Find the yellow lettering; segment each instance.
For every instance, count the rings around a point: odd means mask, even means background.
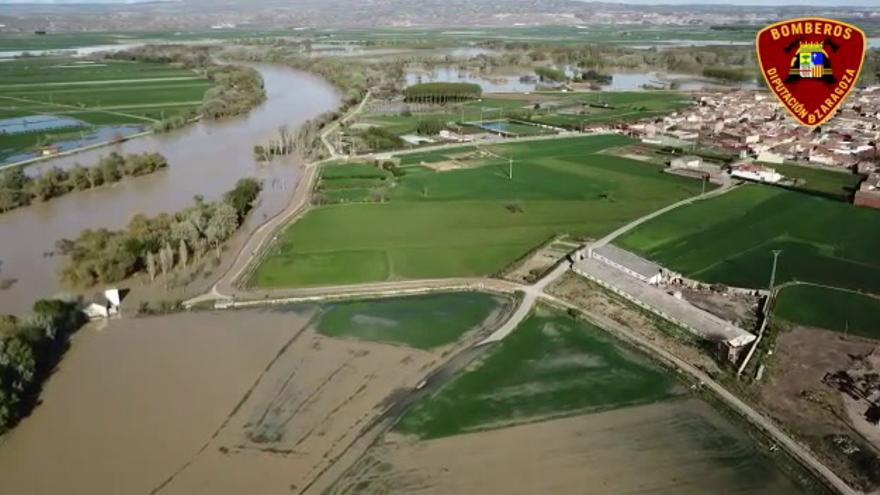
[[[833,26],[830,24],[826,24],[828,23],[824,24],[823,34],[826,35],[832,35],[833,30]]]
[[[852,28],[848,27],[844,30],[843,37],[843,39],[848,40],[851,38],[852,32]]]
[[[776,28],[772,28],[770,32],[773,40],[777,40],[780,38],[780,34],[778,30]]]

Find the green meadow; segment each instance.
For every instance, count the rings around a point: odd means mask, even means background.
[[[778,266],[777,283],[796,280],[871,292],[880,293],[880,260],[877,256],[877,247],[880,243],[880,211],[858,208],[849,204],[767,186],[747,185],[724,195],[681,208],[648,222],[621,238],[617,243],[623,247],[642,254],[678,272],[707,282],[754,288],[766,288],[769,282],[773,249],[782,250]]]
[[[794,285],[780,290],[773,313],[774,316],[799,325],[822,328],[873,339],[880,339],[880,298],[832,288],[810,285]]]
[[[467,152],[467,148],[421,153],[419,157],[403,155],[404,175],[382,193],[382,202],[335,204],[315,208],[285,230],[250,282],[261,287],[295,287],[361,283],[388,280],[492,275],[554,235],[566,233],[576,237],[598,237],[631,220],[680,199],[697,194],[701,189],[700,182],[665,174],[656,166],[599,153],[603,149],[631,142],[617,134],[498,145],[484,149],[490,153],[477,166],[437,173],[419,163],[448,159],[448,155]],[[508,175],[509,158],[514,160],[512,180]]]
[[[784,164],[774,164],[769,165],[787,178],[794,179],[799,183],[794,188],[808,192],[818,193],[830,198],[850,202],[862,179],[860,175],[847,172],[839,172],[817,169],[798,165]]]
[[[593,412],[659,401],[675,395],[675,381],[670,375],[626,349],[598,328],[560,313],[540,308],[487,355],[433,395],[417,404],[402,417],[396,428],[403,433],[416,435],[422,439],[441,437],[555,417]]]
[[[465,333],[484,323],[492,313],[503,305],[504,299],[486,293],[460,292],[382,299],[339,302],[326,305],[318,322],[318,332],[333,337],[342,337],[402,345],[422,349],[429,349],[453,343]]]
[[[213,85],[210,81],[191,71],[169,65],[107,60],[92,60],[68,57],[24,57],[0,64],[0,119],[45,114],[72,117],[94,126],[103,125],[136,124],[149,126],[161,119],[193,112],[201,105],[204,94]],[[79,134],[84,129],[38,132],[0,137],[0,156]]]
[[[607,92],[571,93],[563,96],[563,105],[533,115],[530,119],[535,122],[562,127],[578,128],[584,125],[638,120],[665,114],[690,104],[681,93],[666,91]]]

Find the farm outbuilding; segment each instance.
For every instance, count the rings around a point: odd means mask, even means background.
[[[610,244],[609,244],[590,250],[589,257],[596,259],[637,279],[652,285],[657,285],[664,279],[663,268],[659,265],[627,251]]]

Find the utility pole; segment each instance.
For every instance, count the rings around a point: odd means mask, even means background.
[[[773,250],[772,252],[774,257],[773,262],[771,273],[770,284],[769,288],[770,292],[770,297],[774,296],[773,295],[773,291],[775,286],[775,281],[777,268],[778,258],[782,251],[783,250]]]
[[[511,158],[509,158],[509,171],[508,176],[509,174],[509,179],[512,180],[513,176],[513,161],[515,161]]]

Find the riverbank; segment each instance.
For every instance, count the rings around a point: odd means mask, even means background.
[[[189,127],[163,134],[155,134],[109,147],[45,161],[30,166],[36,174],[57,166],[67,170],[79,162],[96,162],[106,153],[113,151],[122,153],[160,152],[173,164],[165,173],[135,179],[109,187],[68,195],[51,202],[13,211],[0,216],[0,238],[4,239],[0,255],[0,279],[17,280],[8,288],[0,291],[0,313],[23,313],[39,298],[66,292],[58,278],[62,258],[53,254],[57,240],[75,237],[86,228],[120,229],[136,214],[151,216],[181,209],[192,204],[193,196],[200,195],[209,200],[216,199],[242,177],[253,176],[265,184],[260,202],[248,221],[260,223],[285,208],[300,177],[296,158],[286,157],[258,165],[253,156],[253,145],[275,134],[279,126],[294,127],[339,105],[339,93],[324,81],[310,74],[276,65],[247,64],[259,71],[265,83],[268,100],[246,115],[220,121],[203,121]]]

